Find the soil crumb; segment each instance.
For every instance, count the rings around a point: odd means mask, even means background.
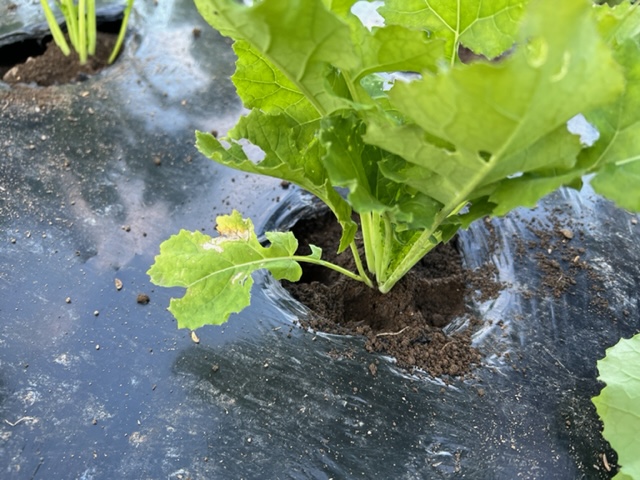
[[[471,327],[478,322],[466,303],[472,295],[488,298],[497,296],[501,286],[495,281],[495,267],[487,265],[482,271],[468,271],[463,269],[455,239],[447,244],[442,244],[427,255],[385,296],[377,290],[320,266],[305,265],[302,280],[297,283],[282,282],[286,289],[298,300],[306,305],[312,312],[310,318],[300,321],[303,327],[330,333],[365,336],[365,348],[371,352],[381,352],[394,357],[400,367],[410,370],[421,369],[434,376],[463,376],[481,361],[481,353],[471,345],[472,327],[449,335],[443,329],[455,319],[466,316]],[[308,255],[310,243],[323,248],[323,258],[355,271],[355,266],[350,251],[336,256],[337,242],[340,237],[340,227],[330,213],[298,222],[293,230],[300,243],[298,252]]]

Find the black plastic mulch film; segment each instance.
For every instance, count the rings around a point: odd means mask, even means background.
[[[184,228],[213,234],[215,216],[235,208],[255,220],[257,227],[288,224],[305,212],[310,200],[294,189],[283,190],[278,181],[229,171],[201,157],[193,146],[195,129],[226,131],[243,111],[229,79],[235,62],[228,43],[204,24],[190,2],[137,3],[127,47],[115,66],[82,83],[46,88],[0,84],[0,465],[2,478],[337,479],[342,478],[611,479],[606,463],[615,464],[615,456],[601,436],[601,427],[590,398],[600,391],[595,363],[609,346],[637,332],[640,316],[638,309],[640,228],[632,216],[589,192],[562,191],[546,199],[534,212],[520,211],[492,222],[493,233],[480,221],[461,236],[462,251],[468,267],[494,262],[507,286],[496,300],[475,306],[484,323],[473,338],[485,357],[469,379],[446,382],[398,370],[390,359],[365,353],[362,339],[312,334],[290,326],[304,310],[267,276],[258,275],[252,305],[224,326],[199,329],[199,345],[177,326],[165,307],[181,290],[156,289],[145,275],[162,240]],[[558,297],[553,294],[539,263],[554,260],[568,273],[567,244],[590,266],[574,273],[572,282]],[[33,11],[19,5],[1,20],[4,38],[33,21]],[[328,352],[355,349],[355,357],[332,358]],[[368,364],[379,360],[377,376],[369,375]],[[140,292],[150,296],[148,306],[135,301]],[[558,234],[558,227],[574,232],[571,240]]]

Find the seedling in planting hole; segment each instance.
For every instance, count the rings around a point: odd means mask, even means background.
[[[182,328],[194,329],[206,324],[220,324],[249,304],[253,271],[267,269],[276,279],[299,280],[304,262],[327,266],[386,293],[431,249],[480,217],[503,215],[520,206],[532,207],[542,197],[562,186],[580,187],[583,175],[592,174],[592,188],[627,208],[640,210],[640,82],[639,9],[628,1],[616,7],[591,5],[583,0],[556,2],[549,0],[490,2],[461,2],[453,9],[407,0],[387,0],[378,10],[386,26],[369,30],[351,11],[353,1],[305,0],[262,0],[248,6],[232,0],[195,0],[200,13],[220,33],[233,39],[237,62],[233,81],[248,112],[222,140],[198,131],[197,146],[203,154],[224,165],[247,172],[272,176],[295,184],[317,196],[331,209],[342,227],[339,251],[351,250],[358,269],[352,273],[322,260],[316,246],[307,256],[296,254],[297,242],[291,232],[266,232],[269,246],[260,245],[251,223],[237,212],[217,218],[218,238],[184,230],[164,242],[149,273],[154,284],[187,288],[184,297],[171,300],[170,310]],[[587,145],[567,128],[567,122],[580,113],[600,132],[594,145]],[[510,52],[499,60],[462,64],[457,52],[462,45],[487,59]],[[249,158],[243,147],[247,142],[261,149],[265,157],[257,163]],[[354,240],[358,227],[364,242],[364,260],[360,259]],[[420,72],[412,81],[399,80],[399,72]],[[352,221],[353,210],[360,216],[361,227]],[[336,192],[336,187],[347,188],[346,199]]]
[[[77,0],[77,4],[72,0],[55,0],[56,5],[64,17],[68,36],[72,46],[77,53],[81,64],[86,64],[89,55],[95,55],[97,34],[95,0]],[[47,0],[40,0],[48,24],[55,43],[66,56],[70,55],[71,50],[50,6]],[[117,56],[123,43],[130,14],[134,0],[127,0],[122,22],[115,46],[108,60],[109,64],[113,63]]]

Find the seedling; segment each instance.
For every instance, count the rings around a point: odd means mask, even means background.
[[[219,238],[185,230],[165,241],[149,273],[154,284],[187,288],[184,298],[172,299],[170,308],[180,327],[194,329],[206,324],[220,324],[249,304],[253,271],[267,268],[276,279],[299,280],[303,262],[324,265],[386,293],[431,249],[480,217],[503,215],[519,206],[533,207],[540,198],[564,185],[579,187],[583,176],[591,173],[593,188],[627,208],[640,210],[640,144],[637,130],[640,123],[640,48],[636,37],[640,27],[640,9],[627,2],[616,7],[594,6],[582,0],[552,1],[459,2],[454,8],[438,2],[387,0],[379,10],[387,26],[370,30],[351,12],[352,0],[264,0],[248,6],[232,0],[195,0],[199,11],[214,28],[235,41],[236,71],[232,79],[248,112],[221,141],[207,133],[197,132],[197,146],[202,153],[220,163],[239,170],[273,176],[295,184],[319,197],[333,212],[342,228],[339,251],[351,250],[358,270],[350,272],[323,260],[316,246],[307,256],[296,254],[297,242],[292,233],[266,232],[270,246],[260,245],[251,222],[237,212],[217,218]],[[580,113],[598,130],[599,140],[591,147],[568,129],[567,122]],[[502,58],[463,64],[458,54],[462,45],[484,58]],[[262,149],[265,158],[255,163],[243,149],[247,142]],[[354,239],[358,227],[364,242],[364,262],[359,256]],[[416,72],[412,81],[398,80],[399,72]],[[352,221],[352,210],[360,216],[361,228]],[[349,194],[344,199],[334,187],[346,188]]]
[[[95,0],[77,0],[77,4],[72,0],[55,0],[56,5],[64,17],[68,36],[72,46],[78,55],[81,64],[86,64],[89,55],[95,55],[97,32],[95,4]],[[55,43],[66,56],[70,55],[71,50],[50,6],[47,0],[40,0],[48,24]],[[130,14],[133,4],[133,0],[128,0],[125,8],[121,27],[113,50],[108,60],[110,65],[117,57],[123,43]]]

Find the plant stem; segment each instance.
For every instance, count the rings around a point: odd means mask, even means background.
[[[66,57],[70,54],[70,49],[68,44],[65,38],[49,5],[46,0],[40,0],[41,5],[43,9],[46,19],[48,25],[55,42]]]
[[[381,261],[382,268],[378,273],[379,283],[384,284],[388,277],[388,269],[391,257],[392,252],[393,232],[393,228],[390,220],[387,214],[383,215],[384,228],[385,232],[384,243],[382,253],[382,263]]]
[[[86,13],[86,0],[78,0],[78,5],[77,9],[78,13],[78,44],[77,49],[79,57],[80,64],[85,64],[87,60],[87,36]]]
[[[87,18],[87,51],[88,55],[94,55],[96,50],[97,31],[96,18],[95,4],[95,0],[87,0],[87,10],[86,14]]]
[[[63,0],[58,5],[63,14],[66,21],[67,32],[70,41],[77,53],[78,50],[78,26],[77,9],[72,0]]]
[[[134,0],[129,0],[125,9],[123,18],[117,40],[113,50],[108,60],[109,64],[113,63],[117,57],[123,43],[126,32],[128,22],[132,8]]]
[[[360,215],[363,239],[367,268],[374,276],[376,273],[375,267],[376,263],[375,255],[376,251],[372,242],[372,221],[370,212]]]
[[[364,270],[362,263],[355,241],[350,242],[350,246],[357,269],[360,276],[364,282],[368,287],[372,288],[374,287],[373,283]]]
[[[302,256],[297,256],[293,255],[295,256],[287,257],[288,259],[300,262],[305,262],[322,266],[332,269],[354,280],[362,282],[366,284],[372,283],[368,277],[363,277],[333,263],[318,259]]]
[[[480,169],[471,182],[468,183],[449,203],[444,206],[436,216],[431,227],[423,232],[415,242],[407,254],[394,270],[386,281],[379,285],[379,290],[383,293],[387,293],[414,265],[440,242],[441,238],[440,234],[438,230],[444,221],[451,215],[461,210],[467,202],[467,198],[491,171],[496,164],[502,153],[502,149],[499,153],[491,157],[489,161]],[[506,145],[503,150],[507,148]]]
[[[380,276],[383,269],[383,263],[382,252],[383,248],[381,232],[381,225],[380,214],[373,212],[372,215],[372,238],[373,246],[375,254],[375,270],[376,278],[380,284]]]

